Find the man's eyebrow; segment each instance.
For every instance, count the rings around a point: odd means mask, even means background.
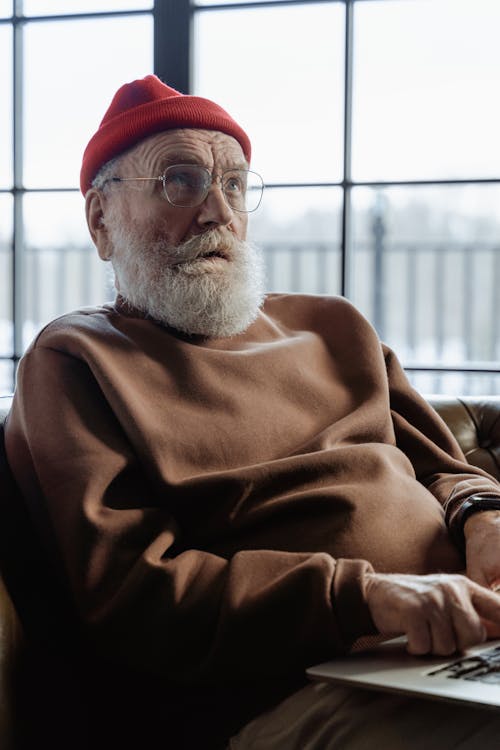
[[[178,164],[191,164],[195,165],[200,163],[196,157],[192,155],[178,152],[178,153],[169,154],[162,159],[162,164],[164,167],[173,165]]]
[[[204,166],[207,168],[205,164],[201,163],[199,159],[193,155],[179,152],[163,157],[161,164],[163,169],[170,166],[180,164],[186,164]],[[229,166],[226,166],[223,171],[235,169],[247,169],[248,166],[245,160],[237,160]]]
[[[246,161],[242,160],[232,164],[230,167],[226,167],[227,170],[238,169],[246,170],[248,169],[248,165]]]

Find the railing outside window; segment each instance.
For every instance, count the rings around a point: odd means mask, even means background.
[[[471,244],[454,242],[439,244],[414,242],[385,244],[375,232],[372,241],[358,244],[354,250],[357,259],[358,279],[357,307],[372,321],[382,340],[394,348],[400,358],[412,365],[414,382],[428,392],[445,391],[466,394],[500,391],[500,373],[486,364],[500,359],[499,312],[496,292],[500,287],[500,243]],[[25,280],[27,305],[23,337],[26,346],[44,323],[66,310],[113,300],[114,292],[110,267],[98,259],[95,249],[89,245],[69,246],[53,249],[27,247]],[[266,262],[268,291],[335,295],[339,286],[341,246],[322,242],[282,242],[276,240],[261,243]],[[0,352],[10,351],[12,328],[5,317],[5,304],[0,319]],[[9,250],[4,246],[0,248],[0,273],[5,272],[9,261]],[[9,378],[0,372],[0,391],[7,392],[10,387]],[[432,285],[431,294],[420,295],[419,284]],[[484,371],[473,378],[469,370],[478,367]],[[420,296],[429,302],[424,306],[417,303]],[[467,307],[461,304],[461,299],[470,299]]]

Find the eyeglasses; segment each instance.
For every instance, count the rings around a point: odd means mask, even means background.
[[[189,165],[181,164],[167,167],[164,173],[157,177],[134,177],[128,178],[112,177],[104,182],[111,182],[146,181],[151,180],[162,182],[164,196],[171,205],[179,207],[194,207],[202,204],[206,198],[213,182],[219,181],[222,192],[228,205],[236,211],[249,213],[255,211],[259,206],[263,195],[264,184],[260,175],[252,171],[244,169],[229,169],[218,175],[214,175],[205,167],[198,165]]]

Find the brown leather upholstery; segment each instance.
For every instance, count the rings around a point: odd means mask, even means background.
[[[428,396],[429,401],[448,425],[458,441],[469,463],[479,466],[500,480],[500,396],[470,397]]]
[[[481,467],[500,480],[500,397],[462,397],[428,396],[428,400],[445,421],[458,440],[469,462]],[[13,684],[14,668],[19,665],[20,654],[24,655],[22,622],[23,596],[12,585],[12,578],[4,566],[4,556],[0,548],[0,570],[3,576],[0,580],[0,750],[17,750],[20,746],[12,739],[18,714],[13,711],[13,696],[18,687]],[[6,505],[2,499],[7,494],[16,492],[9,473],[4,451],[3,424],[11,402],[9,398],[0,398],[0,512],[5,512]],[[10,556],[17,547],[11,538],[2,537],[0,533],[0,544],[8,547]],[[4,518],[0,524],[0,532],[5,524]],[[13,598],[21,617],[17,614]],[[14,576],[17,582],[20,576]],[[19,528],[19,517],[16,522]]]

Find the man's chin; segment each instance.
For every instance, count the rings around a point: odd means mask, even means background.
[[[122,295],[131,305],[158,322],[185,334],[210,338],[222,338],[237,335],[246,330],[256,318],[264,297],[264,265],[261,253],[246,243],[239,243],[237,250],[217,241],[217,235],[213,235],[211,245],[206,239],[205,246],[190,249],[182,262],[165,263],[164,248],[152,244],[140,253],[135,245],[124,246],[120,255],[115,255],[113,264]],[[176,259],[181,262],[182,253]]]
[[[204,256],[179,264],[175,267],[179,273],[184,273],[189,276],[206,273],[214,273],[228,271],[229,269],[230,260],[221,256]]]

